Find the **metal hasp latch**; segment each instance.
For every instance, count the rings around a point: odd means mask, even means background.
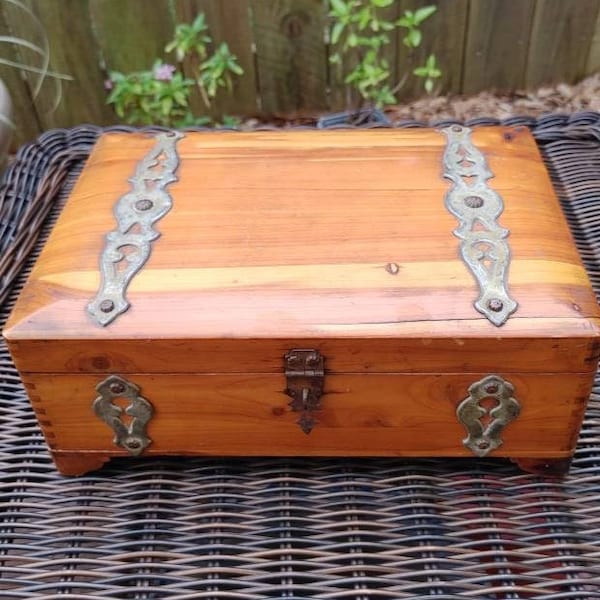
[[[498,220],[503,211],[504,206],[502,197],[486,183],[494,176],[489,168],[484,155],[472,142],[470,128],[457,125],[441,129],[448,139],[443,158],[443,176],[453,182],[445,197],[446,208],[461,222],[454,233],[461,240],[460,251],[463,260],[474,276],[480,288],[480,294],[473,306],[496,326],[501,326],[518,307],[517,303],[510,297],[507,283],[510,258],[510,249],[506,239],[510,231],[498,225]]]
[[[298,424],[304,433],[309,434],[317,422],[312,413],[320,409],[324,386],[324,358],[317,349],[292,349],[284,356],[285,366],[285,373],[287,385],[285,393],[292,398],[289,404],[293,411],[301,413]]]
[[[469,388],[469,396],[458,405],[457,412],[457,417],[467,430],[468,437],[463,440],[463,444],[477,456],[482,457],[496,449],[503,443],[500,436],[505,427],[520,414],[520,404],[517,399],[513,397],[514,389],[513,385],[498,375],[490,375],[472,384]],[[483,403],[488,400],[488,407]]]
[[[139,389],[136,385],[125,379],[116,375],[110,375],[95,387],[99,394],[93,404],[93,409],[97,416],[103,420],[114,431],[115,435],[113,442],[135,456],[140,455],[151,442],[146,433],[146,427],[153,414],[153,407],[147,400],[139,395]],[[129,403],[124,410],[112,401],[122,398]],[[132,420],[127,424],[122,418],[124,414]]]

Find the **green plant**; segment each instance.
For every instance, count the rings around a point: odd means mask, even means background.
[[[344,77],[344,83],[357,90],[364,102],[368,102],[379,108],[386,104],[393,104],[397,102],[396,95],[411,74],[423,79],[424,87],[428,93],[432,93],[435,79],[441,77],[441,71],[437,65],[435,55],[431,54],[424,65],[413,69],[408,68],[398,83],[390,81],[392,74],[389,62],[383,54],[383,50],[391,43],[393,35],[398,28],[406,29],[402,43],[413,51],[421,45],[422,39],[421,24],[434,14],[437,6],[427,6],[414,11],[406,10],[400,19],[391,20],[385,16],[384,10],[393,4],[393,0],[330,0],[330,15],[332,22],[330,33],[330,43],[338,49],[330,56],[330,62],[340,70]]]
[[[151,70],[128,73],[111,72],[106,86],[111,90],[107,102],[113,105],[118,116],[133,124],[157,124],[175,127],[209,124],[212,120],[207,116],[195,117],[190,107],[190,100],[193,89],[197,88],[206,107],[210,108],[222,87],[231,92],[233,77],[244,74],[235,57],[230,51],[226,43],[221,44],[211,53],[212,41],[202,12],[191,24],[178,24],[175,29],[174,38],[165,48],[165,52],[175,52],[176,59],[180,66],[179,70],[173,65],[157,60]],[[223,123],[228,126],[238,123],[234,117],[224,116]],[[190,77],[183,75],[185,61],[189,67]]]

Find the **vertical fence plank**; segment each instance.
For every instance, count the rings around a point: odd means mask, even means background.
[[[107,70],[126,72],[149,69],[157,58],[167,58],[163,48],[172,39],[174,26],[169,0],[126,0],[89,0],[91,18],[102,58]]]
[[[326,86],[327,58],[324,38],[325,18],[325,8],[323,0],[252,0],[251,4],[262,111],[268,114],[299,114],[326,108]]]
[[[16,148],[22,144],[35,138],[41,131],[37,116],[28,85],[18,69],[0,64],[0,78],[6,86],[11,97],[13,109],[12,119],[15,126],[12,139],[12,149]],[[16,48],[7,43],[2,43],[2,57],[13,62],[20,62],[20,56]],[[0,2],[0,30],[5,35],[11,35],[11,30],[3,12],[8,5]]]
[[[443,75],[435,81],[435,88],[439,93],[460,92],[462,76],[463,56],[467,25],[468,5],[467,0],[404,0],[400,3],[402,15],[406,9],[414,11],[419,8],[430,5],[437,5],[437,10],[421,27],[423,38],[421,46],[413,50],[408,49],[402,42],[407,30],[400,28],[398,32],[398,72],[400,78],[408,74],[405,83],[398,93],[399,97],[404,100],[424,95],[423,81],[412,74],[413,69],[424,64],[428,56],[434,53]]]
[[[43,128],[70,126],[77,123],[88,122],[103,124],[110,120],[111,112],[104,102],[103,76],[98,65],[99,60],[95,50],[90,22],[88,16],[88,3],[84,0],[63,0],[59,2],[47,2],[43,0],[28,0],[27,4],[34,12],[42,23],[49,41],[51,58],[50,69],[72,76],[74,81],[64,82],[60,101],[56,103],[55,82],[49,79],[44,84],[35,102],[38,117]],[[14,34],[27,39],[31,36],[31,25],[15,7],[11,6],[5,13]],[[32,78],[28,78],[31,87]]]
[[[356,66],[357,62],[342,54],[342,63],[335,65],[330,64],[328,68],[329,78],[329,105],[332,110],[348,110],[360,108],[362,102],[358,92],[344,83],[344,79],[352,69]],[[390,31],[390,43],[380,50],[380,57],[388,59],[390,67],[390,77],[388,84],[393,88],[397,81],[397,71],[398,37]],[[391,6],[379,9],[378,13],[386,20],[395,21],[399,15],[400,2],[394,2]],[[329,57],[341,47],[340,43],[329,46]],[[330,3],[326,0],[326,9],[328,14]],[[327,25],[330,29],[332,24],[330,20]]]
[[[600,5],[599,0],[537,0],[534,22],[529,49],[526,85],[531,88],[545,83],[553,83],[563,81],[574,82],[584,77],[587,58],[593,36]]]
[[[466,48],[464,64],[463,89],[464,93],[475,93],[486,89],[505,90],[517,89],[524,86],[527,57],[527,51],[534,10],[534,0],[522,0],[508,2],[504,0],[471,0],[470,5]]]
[[[594,34],[590,44],[590,46],[586,63],[585,75],[590,75],[600,70],[600,10],[595,23]]]
[[[204,12],[215,49],[221,42],[226,42],[231,52],[235,54],[244,73],[241,77],[234,76],[231,94],[222,89],[216,97],[215,105],[210,112],[216,119],[225,114],[239,115],[254,115],[257,111],[257,91],[249,0],[237,0],[233,2],[224,2],[220,0],[178,0],[175,4],[175,16],[177,22],[191,23],[200,12]],[[206,108],[196,94],[194,108],[205,112]],[[188,75],[193,76],[193,66],[188,63],[185,67]]]

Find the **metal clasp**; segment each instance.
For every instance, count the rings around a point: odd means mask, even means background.
[[[292,410],[302,414],[297,422],[304,433],[309,434],[316,423],[313,413],[321,408],[321,399],[324,387],[324,358],[317,349],[293,349],[284,355],[285,367],[285,373],[287,385],[285,393],[293,399],[289,403]]]

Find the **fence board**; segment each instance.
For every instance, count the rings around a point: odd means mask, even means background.
[[[535,0],[523,0],[507,2],[503,0],[471,0],[470,5],[466,49],[464,62],[463,93],[475,93],[486,89],[509,90],[524,87],[528,44],[534,9]]]
[[[542,84],[582,78],[585,73],[587,59],[596,24],[600,4],[599,0],[537,0],[535,15],[528,55],[527,76],[526,84],[530,88]]]
[[[236,2],[224,2],[220,0],[184,0],[175,3],[175,15],[177,22],[191,23],[199,12],[204,12],[215,47],[225,41],[233,54],[235,54],[244,73],[241,77],[234,77],[231,94],[224,90],[220,91],[210,113],[217,119],[224,114],[241,115],[251,115],[257,112],[257,90],[254,60],[252,31],[250,19],[249,0],[236,0]],[[199,115],[207,111],[198,94],[196,94],[192,106]],[[196,66],[187,60],[185,69],[187,76],[193,76]]]
[[[262,111],[268,114],[300,114],[304,112],[322,110],[326,108],[326,86],[327,58],[324,38],[325,16],[325,5],[321,0],[251,0],[253,28],[257,57],[258,78]]]
[[[63,0],[59,2],[47,2],[43,0],[28,0],[27,5],[31,7],[42,23],[49,41],[51,57],[50,66],[53,70],[73,76],[73,81],[63,83],[62,96],[57,106],[55,100],[55,81],[46,80],[35,103],[39,121],[44,129],[67,126],[84,122],[106,123],[110,118],[111,112],[104,102],[103,76],[98,66],[88,14],[88,2],[80,0]],[[17,35],[27,39],[31,34],[31,25],[15,7],[7,6],[5,13],[11,30]],[[28,78],[31,88],[32,78]]]
[[[6,86],[11,96],[13,108],[13,121],[16,128],[13,133],[12,148],[16,148],[22,144],[35,138],[41,131],[27,82],[16,68],[0,65],[0,78]],[[2,57],[15,62],[20,62],[20,55],[13,45],[2,43]],[[9,5],[0,2],[0,31],[10,35],[11,31],[3,11]]]
[[[168,58],[163,48],[172,39],[174,28],[170,0],[126,0],[89,0],[91,18],[100,52],[107,71],[112,70],[126,72],[149,69],[157,58]]]
[[[600,71],[600,11],[599,11],[594,30],[594,34],[590,44],[586,65],[585,75],[589,75],[598,71]]]
[[[421,25],[423,40],[419,48],[410,51],[402,42],[407,30],[401,28],[398,33],[398,72],[401,76],[408,71],[409,75],[398,96],[403,99],[410,99],[424,95],[423,81],[411,74],[414,68],[423,64],[431,53],[435,54],[443,75],[435,83],[437,93],[459,92],[461,87],[464,48],[467,25],[468,0],[446,0],[434,2],[430,0],[403,0],[400,5],[402,15],[407,10],[413,10],[433,4],[437,5],[437,12]]]

